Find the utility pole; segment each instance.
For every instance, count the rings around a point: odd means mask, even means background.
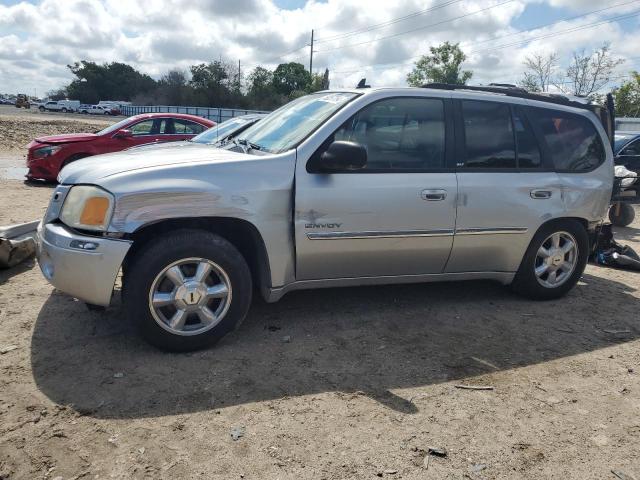
[[[309,72],[312,76],[313,59],[314,47],[314,32],[313,28],[311,32],[310,53]]]
[[[237,86],[239,92],[241,88],[241,62],[239,58],[238,63],[238,82]]]

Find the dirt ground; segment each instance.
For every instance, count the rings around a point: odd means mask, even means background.
[[[274,305],[256,300],[243,326],[212,349],[191,354],[165,354],[148,346],[124,320],[119,302],[104,312],[89,312],[83,304],[49,287],[33,262],[0,273],[0,353],[0,394],[0,479],[325,479],[640,479],[640,274],[589,265],[580,284],[565,299],[537,303],[514,296],[507,288],[488,282],[476,282],[321,290],[291,293]],[[38,219],[44,211],[52,188],[28,186],[17,180],[0,180],[0,224]],[[640,250],[640,222],[616,232],[618,240]],[[458,390],[459,385],[494,386],[488,391]],[[447,457],[427,455],[429,447],[445,448]]]

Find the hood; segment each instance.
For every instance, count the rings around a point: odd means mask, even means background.
[[[171,144],[158,145],[154,148],[136,148],[115,153],[88,157],[74,162],[65,167],[60,173],[58,179],[60,183],[67,184],[97,184],[100,180],[114,175],[153,169],[172,167],[183,165],[188,166],[197,163],[225,163],[256,159],[256,155],[245,154],[216,148],[210,145],[182,142]]]
[[[77,134],[67,134],[39,137],[34,140],[37,142],[47,144],[74,143],[77,142],[84,142],[93,140],[99,136],[92,133],[79,133]]]

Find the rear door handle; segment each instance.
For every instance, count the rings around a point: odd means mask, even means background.
[[[552,191],[548,190],[539,189],[535,189],[530,191],[530,194],[531,198],[536,199],[548,199],[552,197]]]
[[[442,189],[426,189],[422,190],[420,195],[423,200],[428,201],[441,201],[445,199],[447,195],[447,191]]]

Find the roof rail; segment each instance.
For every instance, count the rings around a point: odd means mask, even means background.
[[[488,86],[477,86],[461,85],[441,83],[430,83],[422,86],[422,88],[427,88],[445,90],[463,90],[484,92],[501,94],[507,96],[541,101],[551,103],[564,105],[591,110],[590,104],[572,100],[565,95],[549,93],[540,93],[530,92],[521,87],[511,86],[504,84],[492,84]]]

